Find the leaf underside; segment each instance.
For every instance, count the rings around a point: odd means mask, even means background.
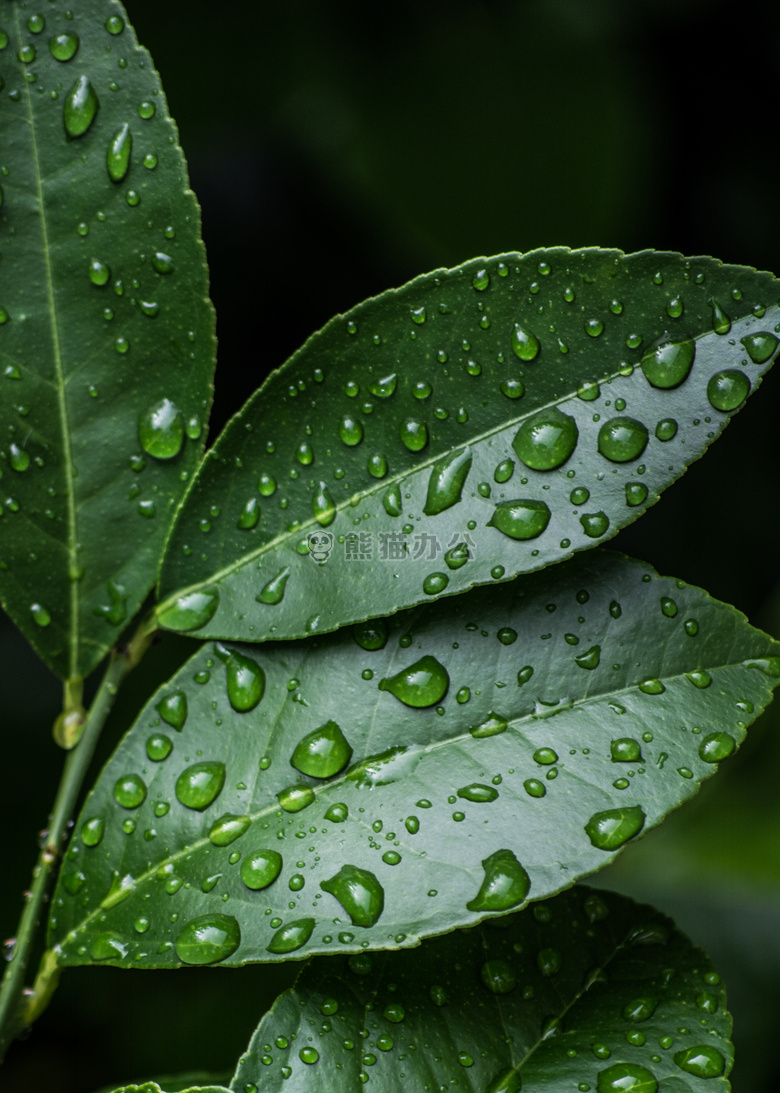
[[[113,0],[76,0],[47,6],[42,16],[20,3],[4,5],[0,23],[9,43],[0,53],[2,160],[0,223],[0,410],[2,494],[0,512],[0,594],[4,607],[50,666],[62,677],[82,678],[100,661],[150,591],[174,509],[199,458],[210,403],[215,344],[198,205],[189,187],[184,159],[151,58],[138,44],[121,5]],[[144,450],[140,436],[142,419],[151,423]]]
[[[543,567],[610,537],[641,514],[715,439],[770,365],[778,346],[778,286],[774,276],[704,258],[649,251],[626,256],[615,250],[557,248],[475,260],[455,269],[435,271],[337,316],[271,377],[227,427],[198,473],[174,526],[160,577],[161,625],[208,637],[256,641],[330,631],[347,622],[387,615],[427,599]]]
[[[256,1088],[265,1093],[332,1093],[334,1089],[357,1093],[365,1084],[381,1093],[451,1088],[501,1093],[542,1089],[557,1093],[578,1089],[654,1092],[658,1087],[679,1093],[704,1089],[724,1093],[732,1061],[731,1026],[723,988],[707,957],[655,910],[608,892],[577,887],[546,903],[494,923],[431,942],[414,954],[361,954],[345,959],[315,959],[304,969],[295,987],[282,995],[261,1022],[230,1086],[234,1093]],[[709,1081],[690,1072],[690,1058],[707,1059]]]
[[[479,591],[339,634],[263,647],[207,644],[150,701],[102,773],[84,807],[53,900],[49,936],[63,965],[103,961],[127,967],[171,967],[183,963],[273,961],[322,953],[416,945],[419,940],[549,896],[608,863],[624,843],[684,801],[743,740],[746,727],[769,701],[780,665],[777,642],[749,626],[740,612],[622,555],[596,550],[544,574],[526,575],[510,586]]]

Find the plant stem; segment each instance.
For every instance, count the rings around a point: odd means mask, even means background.
[[[18,927],[13,954],[0,986],[0,1062],[13,1039],[44,1010],[56,986],[59,972],[52,953],[44,952],[38,977],[33,991],[24,991],[25,974],[51,879],[59,862],[73,812],[102,729],[113,706],[120,684],[141,659],[152,640],[155,631],[154,616],[143,621],[128,645],[113,651],[106,671],[88,714],[80,741],[68,754],[50,818],[50,824],[33,873],[31,886],[25,897],[25,905]]]

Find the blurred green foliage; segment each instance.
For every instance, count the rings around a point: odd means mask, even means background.
[[[216,431],[260,382],[332,314],[425,270],[504,250],[556,244],[667,248],[780,271],[774,140],[780,36],[780,8],[767,8],[759,19],[716,0],[306,0],[236,0],[222,10],[198,0],[128,0],[129,16],[160,70],[201,204],[221,341],[214,423]],[[593,880],[655,903],[709,951],[727,983],[735,1024],[734,1093],[760,1093],[780,1086],[772,1019],[780,972],[780,712],[770,711],[741,752],[697,798]],[[55,1088],[61,1093],[85,1093],[107,1083],[180,1070],[230,1070],[264,1009],[296,973],[290,966],[230,971],[187,969],[168,975],[99,968],[70,970],[31,1040],[12,1049],[2,1075],[6,1093]],[[611,544],[742,608],[754,622],[780,637],[776,503],[780,466],[776,428],[780,375],[769,376],[760,395],[732,424],[725,439],[643,518]],[[0,701],[5,729],[3,806],[13,840],[7,841],[2,874],[1,937],[12,933],[62,761],[49,733],[59,702],[58,687],[4,620],[0,632]],[[104,761],[142,701],[194,648],[184,639],[164,638],[126,684],[95,763]]]

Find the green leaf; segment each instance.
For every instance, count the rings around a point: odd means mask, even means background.
[[[227,428],[197,475],[174,527],[161,572],[161,625],[206,636],[252,641],[298,636],[393,612],[444,592],[448,595],[556,562],[611,536],[642,513],[711,444],[768,367],[777,349],[778,285],[773,276],[705,259],[648,251],[626,257],[614,250],[554,249],[479,260],[426,275],[335,318],[268,380]],[[724,498],[723,520],[738,519]]]
[[[725,1093],[732,1063],[731,1022],[724,991],[709,959],[655,910],[610,893],[579,887],[495,924],[503,929],[479,928],[433,941],[414,954],[359,954],[344,960],[315,959],[306,967],[294,988],[284,992],[261,1022],[232,1080],[233,1093],[259,1088],[264,1093],[324,1093],[359,1090],[365,1082],[383,1093],[406,1093],[410,1090],[461,1088],[496,1093],[543,1089],[558,1093],[574,1090],[694,1093],[708,1076],[707,1090]]]
[[[207,644],[153,697],[108,763],[84,806],[53,897],[49,941],[62,965],[100,961],[134,968],[279,960],[321,953],[415,945],[419,940],[546,897],[610,862],[621,845],[686,800],[743,739],[746,726],[768,701],[780,670],[780,645],[750,626],[739,612],[621,555],[597,551],[509,586],[486,590],[326,637],[260,647]]]
[[[118,1088],[112,1086],[103,1093],[111,1093],[112,1089],[116,1093],[231,1093],[223,1085],[193,1085],[192,1081],[198,1077],[189,1077],[182,1080],[173,1079],[166,1081],[161,1085],[154,1081],[143,1082],[139,1084],[124,1085]]]
[[[3,605],[49,665],[62,677],[82,678],[99,662],[144,600],[153,582],[172,514],[198,458],[210,401],[215,344],[197,202],[188,187],[185,163],[152,60],[137,42],[121,5],[113,0],[74,0],[69,11],[47,4],[42,16],[13,3],[3,7],[0,74],[3,84],[0,238],[0,429],[4,438],[0,452],[0,593]]]

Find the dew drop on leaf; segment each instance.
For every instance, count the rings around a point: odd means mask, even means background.
[[[277,878],[282,868],[283,862],[282,855],[272,849],[258,849],[247,854],[242,862],[240,872],[241,880],[246,887],[254,891],[263,889],[271,885]]]
[[[436,515],[450,508],[460,501],[465,482],[472,464],[472,455],[468,449],[463,448],[447,454],[433,465],[428,483],[426,502],[423,511],[428,516]]]
[[[261,591],[256,597],[256,602],[272,605],[276,605],[282,602],[284,595],[287,582],[290,575],[290,567],[286,567],[273,578],[264,585]]]
[[[194,919],[187,923],[178,935],[175,944],[176,952],[181,962],[192,965],[206,965],[216,963],[225,959],[234,953],[240,944],[241,934],[238,922],[233,916],[221,914],[207,914]]]
[[[640,806],[631,806],[623,808],[596,812],[585,825],[585,831],[594,847],[608,852],[617,849],[640,832],[644,826],[645,814]]]
[[[426,655],[394,676],[383,679],[378,685],[380,690],[389,692],[405,705],[415,708],[424,708],[437,704],[446,695],[449,685],[449,676],[444,666],[432,656]]]
[[[216,588],[204,588],[198,591],[186,593],[180,596],[171,604],[162,608],[158,614],[158,621],[161,626],[168,629],[180,631],[188,631],[200,628],[210,621],[219,606],[219,593]]]
[[[533,416],[522,424],[512,442],[515,451],[524,464],[534,470],[544,471],[556,468],[566,462],[575,449],[579,434],[577,425],[573,417],[563,413],[555,407],[551,407]]]
[[[304,918],[287,923],[279,928],[273,936],[267,947],[267,951],[277,954],[284,954],[298,950],[307,943],[315,927],[315,920],[311,918]],[[317,1060],[312,1058],[312,1062]]]
[[[320,888],[335,897],[349,916],[353,925],[367,928],[376,924],[384,908],[384,889],[373,873],[350,864],[346,864],[332,877],[320,883]]]
[[[176,797],[186,807],[198,811],[202,811],[209,807],[222,791],[226,775],[225,765],[217,761],[205,761],[188,766],[178,777],[175,788]]]
[[[664,340],[644,355],[641,362],[642,371],[650,384],[655,388],[668,389],[676,387],[685,380],[691,370],[695,355],[695,343],[691,340],[676,342]]]
[[[495,528],[511,539],[522,541],[533,539],[541,535],[548,525],[551,515],[550,509],[545,502],[531,499],[518,499],[498,502],[487,525]]]
[[[340,772],[348,763],[354,752],[336,721],[330,721],[303,737],[296,746],[290,760],[291,765],[305,775],[318,778],[328,778]]]
[[[531,882],[529,876],[512,851],[508,849],[500,849],[482,861],[484,877],[477,895],[466,905],[468,910],[477,912],[488,911],[503,911],[519,905],[525,901],[531,886]]]
[[[86,75],[81,75],[65,97],[63,107],[63,116],[66,132],[70,138],[77,138],[83,136],[88,130],[94,121],[99,109],[99,102],[98,97],[91,83]]]

